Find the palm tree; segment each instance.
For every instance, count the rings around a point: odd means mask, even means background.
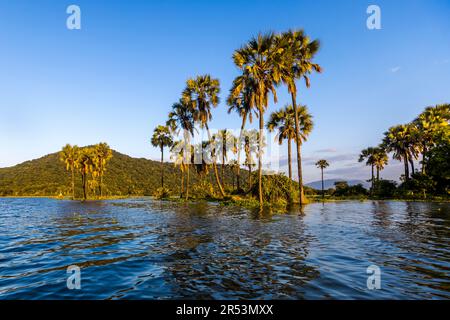
[[[208,122],[212,120],[211,108],[216,107],[219,103],[220,83],[218,79],[214,79],[209,75],[202,75],[195,78],[187,79],[186,86],[182,94],[182,101],[191,108],[193,115],[194,121],[199,123],[201,128],[206,128],[208,136],[208,140],[213,140],[209,129]],[[213,162],[213,166],[217,185],[222,196],[226,196],[219,178],[216,159],[214,157]]]
[[[324,169],[328,167],[329,165],[329,164],[326,160],[322,159],[323,160],[319,160],[316,164],[317,167],[321,169],[321,177],[322,195],[323,200],[324,198],[324,175],[323,173]]]
[[[235,65],[242,71],[244,79],[251,79],[251,81],[246,81],[244,86],[237,86],[230,95],[235,98],[240,96],[246,87],[252,94],[252,105],[257,109],[259,116],[259,137],[260,141],[259,145],[263,146],[264,113],[268,106],[269,98],[269,94],[272,93],[275,104],[277,100],[276,86],[280,81],[280,76],[275,66],[279,55],[278,50],[275,45],[275,36],[271,32],[251,39],[245,46],[235,51],[233,58]],[[258,157],[259,199],[260,207],[263,207],[262,182],[262,149],[260,147]]]
[[[376,148],[375,148],[373,156],[373,162],[376,169],[376,181],[379,182],[380,178],[380,171],[384,169],[385,165],[387,165],[388,161],[388,157],[384,149],[380,147]]]
[[[290,182],[292,179],[292,158],[291,141],[293,140],[302,142],[306,141],[308,136],[312,130],[313,126],[312,118],[307,109],[306,106],[297,106],[300,128],[299,135],[300,133],[300,140],[296,140],[295,123],[295,113],[294,108],[290,105],[288,105],[278,111],[271,114],[270,119],[267,124],[268,131],[272,132],[277,128],[277,133],[276,138],[281,146],[283,140],[288,140],[288,169]]]
[[[71,184],[72,200],[76,199],[75,198],[75,173],[76,163],[78,156],[79,150],[78,146],[72,146],[68,143],[67,145],[63,147],[61,152],[60,153],[60,160],[66,164],[66,170],[71,171]]]
[[[82,179],[83,195],[83,199],[87,201],[87,187],[88,177],[89,173],[93,173],[94,171],[95,162],[94,160],[95,156],[92,148],[88,147],[87,147],[80,149],[79,155],[77,159],[77,168],[79,169]]]
[[[248,119],[251,124],[253,120],[253,114],[255,102],[255,97],[253,89],[256,87],[251,83],[252,79],[248,77],[248,73],[244,73],[243,75],[237,77],[233,82],[227,102],[229,106],[228,113],[235,111],[242,119],[239,137],[237,143],[237,164],[236,168],[237,184],[237,190],[240,191],[240,176],[241,154],[241,149],[244,143],[243,138],[243,131],[244,131],[247,119]]]
[[[314,71],[321,73],[322,69],[318,64],[311,62],[321,46],[318,40],[311,41],[305,34],[303,30],[290,30],[276,37],[275,42],[279,50],[277,51],[282,56],[277,58],[278,63],[275,65],[283,83],[287,85],[288,91],[291,95],[292,105],[294,107],[297,154],[298,177],[299,183],[299,201],[300,205],[304,204],[306,200],[304,196],[301,153],[300,127],[299,112],[297,105],[297,88],[296,81],[303,78],[308,89],[310,85],[309,75]]]
[[[413,159],[417,158],[419,150],[418,145],[416,138],[416,133],[412,125],[408,124],[409,125],[400,125],[392,127],[386,132],[383,140],[382,147],[388,153],[393,151],[393,159],[399,160],[404,162],[404,166],[405,174],[404,172],[405,181],[408,181],[410,176],[409,167],[408,163],[411,164],[414,173]]]
[[[151,139],[151,144],[155,147],[159,147],[161,152],[161,160],[160,164],[161,168],[161,188],[165,187],[164,186],[164,151],[164,147],[168,147],[170,148],[173,144],[173,140],[168,126],[164,126],[160,125],[154,129],[154,131],[153,135]]]
[[[100,143],[96,145],[95,145],[93,150],[94,152],[94,157],[96,172],[100,178],[100,182],[98,186],[99,187],[100,197],[104,196],[103,195],[103,178],[107,163],[112,157],[113,156],[111,148],[109,147],[107,143]]]
[[[184,140],[174,145],[183,149],[177,151],[177,157],[181,156],[182,160],[181,164],[183,169],[182,171],[182,180],[181,197],[183,194],[183,170],[187,172],[188,179],[189,177],[189,167],[191,158],[190,153],[191,149],[190,144],[190,139],[194,134],[194,120],[193,111],[191,107],[180,100],[181,101],[172,105],[172,110],[169,114],[168,118],[169,118],[166,124],[173,133],[179,134],[180,130],[183,130],[183,136]],[[186,187],[186,200],[189,196],[189,178]]]
[[[371,193],[373,192],[374,186],[374,179],[375,181],[374,174],[374,170],[375,164],[373,156],[375,152],[375,148],[371,147],[369,147],[361,151],[358,162],[364,162],[362,161],[366,160],[366,166],[371,166]]]

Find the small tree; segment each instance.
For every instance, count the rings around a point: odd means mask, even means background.
[[[322,198],[324,198],[324,175],[323,173],[324,169],[328,167],[329,165],[329,163],[325,160],[321,159],[323,160],[319,160],[316,164],[317,167],[321,169],[321,178],[322,194]]]

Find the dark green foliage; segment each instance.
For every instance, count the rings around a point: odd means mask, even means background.
[[[346,181],[340,181],[335,183],[335,189],[333,193],[334,196],[338,197],[359,196],[363,196],[367,195],[367,190],[360,184],[358,184],[350,187]]]
[[[450,142],[443,139],[436,147],[430,150],[427,154],[426,160],[427,174],[436,182],[435,189],[435,193],[442,195],[449,194],[450,190]]]
[[[71,195],[71,174],[66,170],[65,166],[59,159],[59,153],[54,153],[35,160],[25,162],[16,166],[7,168],[0,168],[0,196],[57,196],[61,194],[65,196]],[[107,166],[104,178],[105,189],[104,196],[152,196],[161,185],[160,176],[160,162],[139,158],[135,158],[113,151],[113,156]],[[172,195],[179,195],[180,189],[180,170],[171,163],[164,163],[165,179],[165,187],[170,190]],[[75,194],[77,198],[82,198],[81,179],[80,174],[75,175]],[[227,184],[231,185],[233,174],[227,165],[225,172],[225,179]],[[191,174],[191,184],[193,185],[199,182],[199,174]],[[211,172],[204,178],[209,180],[213,177]],[[243,169],[243,179],[246,179],[246,173]]]
[[[385,180],[380,179],[379,181],[375,181],[374,184],[374,196],[380,198],[391,198],[395,196],[397,188],[397,184],[395,181]]]

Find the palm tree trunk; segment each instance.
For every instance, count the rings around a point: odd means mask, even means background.
[[[379,182],[380,178],[380,169],[381,168],[377,167],[377,182]]]
[[[252,173],[251,164],[248,165],[249,171],[249,175],[248,179],[249,191],[252,187]]]
[[[102,189],[103,181],[103,174],[101,171],[100,175],[100,179],[99,188],[100,198],[104,197],[103,196],[103,187]]]
[[[241,150],[240,145],[242,140],[242,136],[246,121],[247,116],[246,112],[243,116],[242,121],[239,138],[238,145],[238,156],[237,162],[238,160],[237,175],[237,189],[239,192],[240,188],[240,168],[241,162],[240,164],[241,156]]]
[[[291,185],[292,177],[292,165],[291,160],[292,156],[291,139],[288,139],[288,166],[289,182]]]
[[[235,188],[235,172],[233,167],[231,171],[232,177],[232,190],[236,189]]]
[[[180,198],[181,199],[183,198],[184,190],[184,171],[180,169],[181,173],[181,179]]]
[[[288,167],[289,183],[289,187],[290,191],[289,196],[289,202],[292,203],[292,199],[293,200],[291,195],[292,189],[292,155],[291,140],[292,139],[288,138]]]
[[[86,173],[82,174],[82,180],[83,188],[83,192],[84,200],[87,200],[86,184],[87,183],[86,179],[87,181]]]
[[[422,174],[423,174],[427,173],[425,171],[425,161],[427,149],[425,142],[423,146],[422,157]]]
[[[161,188],[164,188],[164,166],[163,159],[164,153],[164,149],[163,145],[160,146],[161,150],[161,165],[160,163],[161,169]]]
[[[72,164],[71,170],[72,186],[72,200],[75,200],[75,186],[74,167]]]
[[[409,160],[411,167],[411,175],[414,174],[415,170],[414,165],[414,161],[411,157]]]
[[[186,193],[185,197],[187,201],[189,197],[189,190],[190,174],[190,165],[188,162],[187,167],[187,171],[186,188]]]
[[[323,168],[321,168],[321,176],[322,192],[322,199],[324,199],[324,181]]]
[[[408,181],[409,179],[409,171],[408,158],[406,154],[404,156],[404,161],[405,177],[405,181]]]
[[[225,193],[221,184],[219,177],[216,160],[216,158],[214,155],[213,163],[213,167],[216,180],[217,185],[222,196],[223,197],[225,197]],[[206,123],[205,126],[206,127],[209,141],[211,141],[211,136],[208,125]]]
[[[224,173],[225,163],[226,144],[226,138],[222,137],[222,159],[221,176],[221,182],[223,187],[225,187]]]
[[[297,159],[299,191],[299,202],[300,206],[306,203],[304,195],[303,186],[301,155],[301,143],[299,129],[299,121],[298,110],[296,102],[296,95],[293,91],[291,94],[293,109],[294,107],[295,119],[295,131],[296,139],[297,155]]]
[[[372,196],[374,189],[374,166],[372,163],[371,168],[371,192],[370,192]]]
[[[260,106],[259,109],[259,132],[258,153],[258,177],[259,181],[258,182],[259,200],[260,208],[262,208],[263,204],[262,183],[262,149],[263,135],[264,123],[262,106]]]

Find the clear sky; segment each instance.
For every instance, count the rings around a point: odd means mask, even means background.
[[[313,76],[311,89],[300,86],[299,100],[308,106],[314,117],[315,128],[304,148],[305,181],[318,180],[320,174],[313,164],[319,158],[328,159],[331,165],[327,173],[327,178],[368,179],[369,169],[357,163],[358,152],[363,148],[379,143],[383,133],[389,126],[410,121],[427,106],[450,101],[450,0],[420,0],[261,1],[252,0],[196,1],[126,1],[0,0],[0,167],[9,166],[59,150],[66,143],[86,145],[104,141],[118,151],[132,156],[158,159],[160,153],[148,143],[154,127],[165,122],[170,107],[179,97],[187,78],[207,72],[221,80],[222,101],[213,114],[212,128],[239,128],[240,120],[237,115],[228,115],[224,103],[233,79],[239,73],[231,59],[233,51],[259,32],[303,28],[311,37],[320,39],[322,46],[316,60],[324,69],[323,74]],[[367,8],[371,3],[381,7],[382,30],[368,30],[366,26]],[[66,25],[66,9],[71,3],[81,7],[81,30],[67,30]],[[279,104],[269,106],[269,112],[281,107],[290,101],[285,87],[279,87]],[[382,177],[397,179],[401,166],[392,160]]]

